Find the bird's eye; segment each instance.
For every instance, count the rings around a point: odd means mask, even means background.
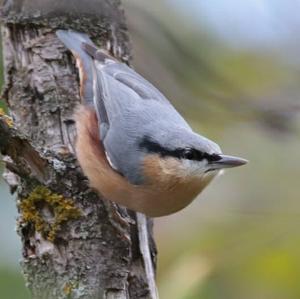
[[[189,149],[184,149],[183,153],[182,154],[182,158],[190,160],[194,160],[201,161],[205,158],[206,158],[206,154],[200,151],[193,149],[187,148]]]
[[[189,149],[185,149],[183,153],[183,158],[190,160],[192,160],[196,158],[195,152],[193,150]]]

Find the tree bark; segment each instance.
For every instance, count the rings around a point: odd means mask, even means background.
[[[22,266],[26,282],[35,299],[83,298],[158,298],[154,279],[156,251],[152,235],[152,221],[141,214],[135,213],[101,198],[89,188],[87,180],[82,173],[75,157],[73,144],[76,134],[73,118],[73,113],[80,101],[77,71],[72,56],[54,34],[57,29],[72,29],[88,33],[98,45],[110,50],[112,54],[125,62],[130,61],[130,44],[123,11],[119,0],[3,0],[1,10],[5,84],[3,94],[13,120],[13,125],[4,116],[0,116],[0,148],[6,164],[5,177],[12,190],[17,192],[17,204],[19,212],[18,231],[22,239],[23,249],[23,257]]]

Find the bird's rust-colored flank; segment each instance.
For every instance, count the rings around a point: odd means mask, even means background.
[[[76,65],[79,71],[80,87],[80,96],[82,100],[84,97],[84,93],[85,83],[87,80],[87,75],[84,69],[83,63],[79,56],[73,51],[72,53],[75,58],[76,62]]]
[[[133,185],[111,167],[107,160],[102,143],[101,143],[98,130],[98,121],[95,111],[82,105],[76,114],[77,139],[76,144],[76,153],[80,164],[84,173],[88,178],[92,187],[102,194],[105,198],[109,199],[130,209],[141,212],[149,216],[156,217],[170,214],[182,209],[190,203],[204,188],[212,179],[214,175],[203,177],[190,176],[181,174],[182,169],[180,163],[176,158],[171,158],[161,159],[157,154],[148,155],[144,162],[144,167],[145,183],[143,186]]]

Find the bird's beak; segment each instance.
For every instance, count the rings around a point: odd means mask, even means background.
[[[223,154],[219,155],[220,159],[216,161],[211,161],[209,164],[210,169],[217,169],[230,168],[244,165],[248,163],[249,162],[245,159],[237,157],[226,155],[221,155]]]

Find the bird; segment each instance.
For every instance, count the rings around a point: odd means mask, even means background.
[[[168,215],[181,210],[191,203],[212,180],[225,169],[246,164],[248,160],[223,154],[218,144],[193,131],[191,127],[161,92],[133,69],[112,56],[108,51],[97,47],[87,34],[71,30],[59,30],[55,32],[59,39],[74,56],[79,74],[81,103],[75,114],[77,136],[75,144],[75,150],[77,158],[84,174],[88,179],[92,188],[105,198],[131,210],[142,213],[150,217],[158,217]]]

